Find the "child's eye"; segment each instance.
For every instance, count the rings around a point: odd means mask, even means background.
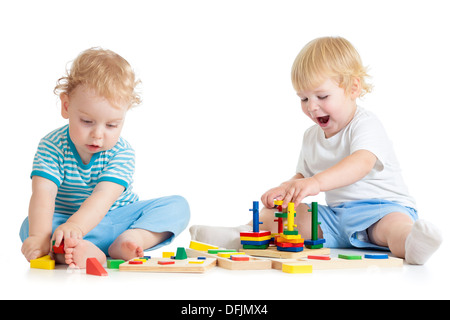
[[[327,98],[329,96],[327,95],[323,96],[318,96],[318,99],[323,100]]]
[[[308,100],[308,98],[301,98],[302,103],[303,102],[307,102]]]
[[[81,119],[81,123],[82,122],[86,124],[91,124],[92,122],[92,121],[84,119]]]
[[[107,124],[107,127],[110,128],[116,128],[119,126],[116,124]]]

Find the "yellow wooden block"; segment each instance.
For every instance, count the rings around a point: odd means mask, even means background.
[[[282,271],[286,273],[312,273],[312,265],[297,265],[293,264],[283,263],[282,266]]]
[[[52,260],[50,256],[48,255],[42,257],[41,258],[30,260],[30,268],[45,269],[50,270],[55,269],[55,260]]]
[[[226,258],[230,258],[231,255],[245,255],[245,253],[243,252],[219,252],[218,255],[219,257]]]
[[[189,261],[189,264],[203,264],[204,262],[204,260],[193,260]]]
[[[147,262],[147,259],[140,258],[136,258],[132,260],[134,261],[138,261]]]
[[[274,200],[274,205],[279,206],[277,205],[282,205],[283,204],[283,200]]]
[[[193,240],[191,240],[189,248],[195,250],[207,252],[209,248],[210,249],[219,249],[219,247],[212,245],[211,245]]]
[[[175,252],[163,252],[162,255],[163,258],[172,258],[170,257],[175,256]]]
[[[296,235],[289,235],[281,234],[280,237],[284,239],[291,240],[298,240],[302,239],[300,234]]]
[[[270,236],[256,237],[252,237],[242,236],[241,235],[240,240],[247,241],[263,241],[270,240],[272,238],[271,234]]]

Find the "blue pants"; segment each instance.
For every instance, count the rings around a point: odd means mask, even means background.
[[[318,205],[318,217],[323,234],[326,241],[325,246],[331,248],[349,248],[353,247],[362,248],[368,248],[386,250],[389,248],[376,245],[370,242],[367,235],[367,229],[386,215],[393,212],[400,212],[404,213],[410,217],[412,221],[416,221],[418,217],[417,211],[412,208],[403,206],[397,203],[380,199],[371,199],[367,200],[350,201],[334,207],[322,205]]]
[[[165,232],[171,232],[172,236],[166,240],[150,248],[143,248],[153,250],[170,243],[187,227],[190,217],[190,210],[187,202],[182,196],[169,196],[165,197],[135,202],[131,204],[108,212],[98,225],[82,238],[91,242],[101,249],[108,256],[108,249],[118,236],[127,230],[138,228],[158,233]],[[59,226],[67,221],[72,216],[66,214],[54,213],[53,220],[52,233]],[[28,236],[29,229],[28,218],[26,218],[21,226],[20,233],[21,240],[24,241]]]

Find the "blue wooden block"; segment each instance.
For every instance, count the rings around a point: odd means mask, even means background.
[[[303,247],[289,247],[285,248],[277,246],[277,250],[280,251],[296,252],[300,252],[303,251]]]
[[[265,245],[270,243],[270,240],[258,241],[241,240],[241,244],[246,245]]]
[[[322,239],[312,240],[306,240],[304,241],[304,245],[315,245],[322,244],[326,242],[325,239],[321,238]]]
[[[365,254],[364,257],[366,259],[387,259],[389,258],[387,254]]]
[[[198,260],[206,260],[206,257],[202,256],[197,257]]]

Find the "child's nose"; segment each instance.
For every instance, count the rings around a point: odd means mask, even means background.
[[[102,131],[102,129],[99,126],[95,127],[92,131],[91,136],[92,138],[98,140],[96,139],[101,139],[103,134]]]

